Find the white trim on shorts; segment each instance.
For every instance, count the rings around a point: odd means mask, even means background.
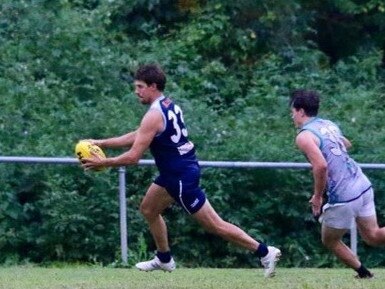
[[[183,190],[183,184],[181,180],[179,180],[179,194],[178,196],[181,204],[186,211],[187,212],[191,215],[191,213],[188,209],[183,202],[183,196],[182,198]]]

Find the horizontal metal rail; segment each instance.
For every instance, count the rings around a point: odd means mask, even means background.
[[[286,162],[251,162],[229,161],[199,161],[201,167],[235,168],[286,169],[310,169],[311,165],[308,163]],[[122,262],[126,264],[127,262],[127,250],[128,246],[127,237],[126,186],[126,168],[123,166],[119,168],[119,193],[120,215],[121,254]],[[0,156],[0,163],[14,163],[57,164],[78,165],[79,163],[78,158],[64,157],[48,157],[14,156]],[[355,222],[352,223],[350,243],[353,252],[357,253],[357,235]],[[364,169],[376,169],[385,170],[385,164],[359,163],[360,167]],[[154,160],[140,160],[138,165],[149,166],[154,166],[155,164]]]
[[[252,162],[230,161],[199,161],[200,166],[205,167],[235,168],[268,168],[277,169],[281,168],[286,169],[302,169],[311,168],[311,165],[308,163],[290,162]],[[75,165],[79,163],[78,159],[69,157],[41,157],[19,156],[0,156],[0,162],[9,163],[28,163],[71,164]],[[364,169],[376,169],[385,170],[385,164],[371,163],[359,163],[359,166]],[[154,160],[140,160],[138,165],[147,165],[151,166],[155,165]]]

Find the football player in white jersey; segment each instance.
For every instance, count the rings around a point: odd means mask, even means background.
[[[354,160],[349,155],[347,150],[351,145],[350,141],[344,137],[338,126],[330,120],[319,118],[318,114],[320,98],[317,92],[309,90],[296,90],[291,95],[290,103],[292,119],[298,131],[296,138],[296,145],[304,154],[311,164],[314,183],[312,195],[310,202],[313,215],[320,218],[322,225],[322,243],[344,263],[355,270],[358,278],[370,278],[374,275],[364,266],[350,248],[343,243],[342,236],[351,228],[352,222],[356,222],[360,235],[367,244],[375,246],[385,245],[385,228],[380,228],[377,222],[374,200],[374,195],[371,183]],[[324,192],[327,192],[327,203],[322,207]]]

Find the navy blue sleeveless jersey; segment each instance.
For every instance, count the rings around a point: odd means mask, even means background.
[[[195,153],[195,149],[193,143],[188,140],[188,133],[184,123],[182,110],[179,106],[173,103],[171,99],[161,95],[151,106],[150,109],[157,109],[162,113],[164,125],[164,131],[155,136],[150,145],[150,151],[154,158],[157,167],[161,175],[171,175],[175,176],[186,173],[186,171],[190,168],[198,166],[198,162]]]

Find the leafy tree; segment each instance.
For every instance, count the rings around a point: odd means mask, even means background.
[[[378,65],[382,60],[383,22],[381,1],[229,1],[168,0],[96,1],[91,0],[19,1],[4,0],[0,5],[0,107],[1,155],[56,156],[72,156],[74,144],[81,138],[110,136],[124,133],[136,127],[146,109],[138,104],[130,86],[133,72],[141,63],[158,62],[164,67],[168,75],[167,93],[183,107],[190,135],[201,160],[281,161],[306,161],[295,148],[293,142],[295,132],[289,115],[288,96],[292,89],[305,87],[319,90],[323,96],[322,115],[337,119],[353,143],[352,155],[360,162],[381,162],[383,158],[384,131],[379,120],[384,118],[384,99],[383,70]],[[119,261],[119,244],[116,170],[86,174],[76,166],[0,164],[0,246],[2,253],[0,261],[5,263],[75,261],[109,264]],[[309,171],[204,168],[202,183],[213,205],[224,218],[244,228],[252,235],[279,246],[286,252],[284,266],[339,266],[319,243],[319,228],[306,206],[311,188],[311,175]],[[179,262],[188,266],[256,266],[256,259],[206,233],[176,207],[171,207],[165,216],[170,226],[170,239]],[[155,167],[136,167],[127,169],[130,263],[149,257],[154,247],[146,225],[138,210],[143,193],[155,174]],[[366,38],[346,38],[345,42],[352,50],[337,47],[335,56],[313,44],[321,41],[311,32],[329,36],[320,21],[334,15],[335,11],[347,18],[332,24],[343,27],[367,27]],[[366,255],[370,264],[383,265],[384,261],[360,243],[360,254]],[[385,184],[380,172],[368,172],[377,191],[381,191]],[[383,219],[384,198],[378,193],[379,220]],[[120,153],[110,150],[108,156]]]
[[[303,6],[308,10],[313,12],[314,18],[314,22],[313,26],[316,33],[312,35],[309,35],[310,39],[315,40],[322,51],[329,55],[332,63],[336,63],[340,59],[355,54],[359,48],[367,49],[373,47],[381,48],[383,52],[382,64],[384,65],[385,55],[385,5],[383,1],[379,0],[345,0],[341,1],[301,1]]]

